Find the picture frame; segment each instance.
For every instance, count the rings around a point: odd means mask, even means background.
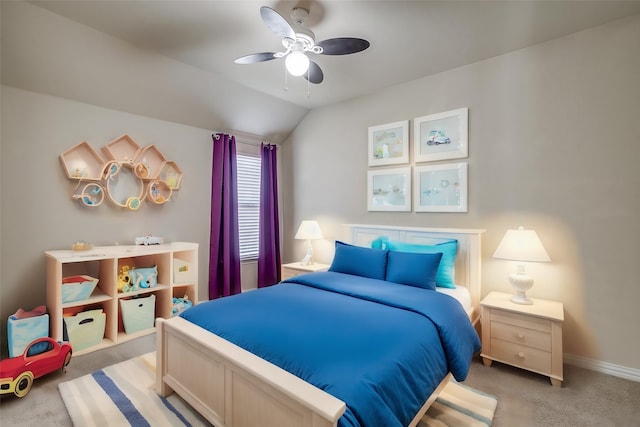
[[[445,112],[414,118],[413,130],[414,162],[424,162],[463,158],[468,157],[468,108],[461,108]]]
[[[414,167],[414,174],[413,179],[414,187],[413,200],[415,212],[468,212],[468,162],[462,162],[460,163],[455,163],[421,166]]]
[[[411,211],[411,167],[403,167],[401,168],[391,168],[368,171],[367,200],[368,211],[386,211],[407,212]]]
[[[386,124],[374,126],[368,128],[368,166],[376,166],[400,164],[409,164],[409,120],[405,120]]]

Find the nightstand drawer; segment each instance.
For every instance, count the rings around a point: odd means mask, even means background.
[[[491,341],[491,354],[494,359],[516,366],[542,373],[547,373],[551,372],[551,353],[512,343],[492,338]]]
[[[491,323],[491,338],[499,339],[502,340],[549,352],[551,351],[551,334],[499,322],[493,321]]]
[[[281,273],[281,280],[283,280],[291,278],[301,274],[306,273],[297,270],[293,270],[289,268],[282,268]]]
[[[491,310],[491,322],[499,322],[516,326],[546,333],[551,333],[551,320],[515,313],[507,311],[493,309],[495,310]]]

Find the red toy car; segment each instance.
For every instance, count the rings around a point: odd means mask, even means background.
[[[66,367],[70,361],[72,353],[72,346],[67,342],[60,342],[48,337],[42,337],[31,342],[27,347],[22,355],[0,361],[0,394],[13,393],[18,397],[24,397],[29,392],[35,378],[41,377],[58,369],[62,369],[66,372]]]

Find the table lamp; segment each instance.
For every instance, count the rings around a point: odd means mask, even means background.
[[[307,240],[307,249],[305,257],[301,261],[301,265],[306,265],[313,264],[313,248],[310,240],[317,240],[323,238],[319,225],[317,221],[308,220],[304,220],[300,225],[294,238],[301,240]]]
[[[525,230],[522,226],[517,229],[508,229],[492,257],[496,258],[518,261],[516,272],[510,275],[509,279],[516,293],[512,296],[511,301],[518,304],[533,304],[533,301],[526,296],[526,291],[532,287],[534,282],[533,278],[526,274],[523,262],[547,262],[551,260],[540,240],[537,234],[534,230]]]

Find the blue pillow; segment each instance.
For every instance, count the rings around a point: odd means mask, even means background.
[[[454,240],[434,245],[422,245],[388,240],[384,242],[383,247],[391,251],[396,251],[420,253],[442,253],[442,258],[440,262],[436,276],[436,286],[446,288],[455,288],[454,277],[454,266],[457,249],[457,240]]]
[[[435,290],[436,286],[436,276],[443,253],[426,253],[390,251],[388,255],[386,278],[387,281],[431,290]]]
[[[331,265],[329,271],[344,273],[381,280],[385,279],[388,251],[350,245],[336,240],[335,249],[335,254]]]

